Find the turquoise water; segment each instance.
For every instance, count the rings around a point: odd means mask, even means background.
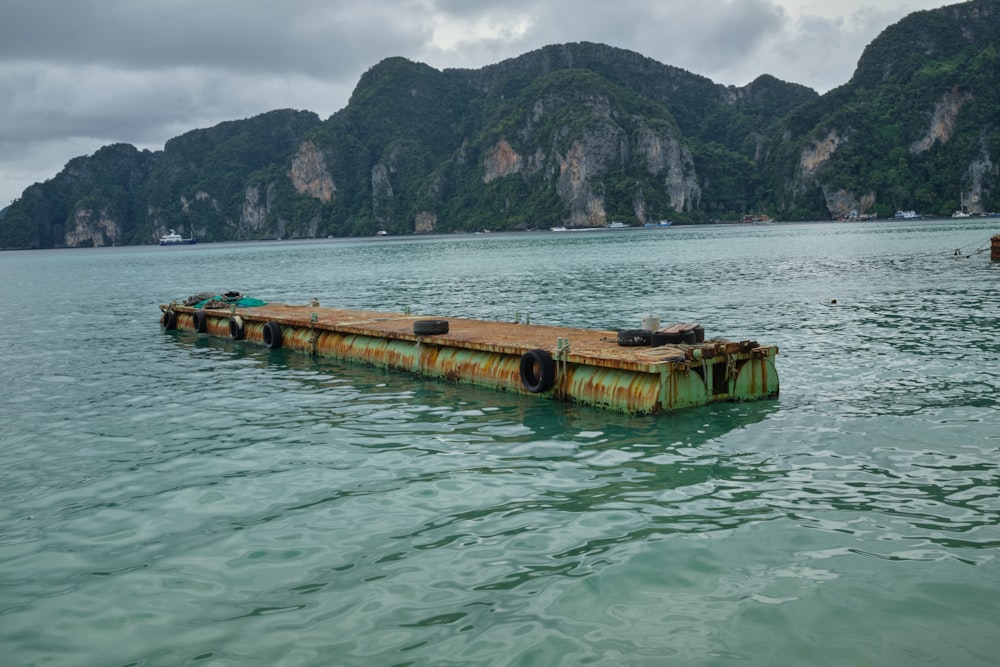
[[[983,254],[956,259],[952,251],[987,247],[997,220],[917,222],[783,224],[557,234],[553,233],[0,253],[0,657],[3,665],[90,666],[159,665],[994,665],[1000,645],[1000,304],[1000,266]],[[158,304],[205,290],[231,290],[267,300],[460,316],[602,328],[635,327],[651,311],[668,321],[699,321],[710,335],[779,345],[780,397],[775,401],[720,405],[640,418],[414,377],[159,329]]]

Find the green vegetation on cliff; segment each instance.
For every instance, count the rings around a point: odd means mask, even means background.
[[[946,216],[961,206],[973,212],[1000,208],[1000,0],[973,0],[911,15],[885,30],[865,51],[851,80],[826,95],[764,75],[744,87],[725,86],[632,52],[592,43],[555,44],[485,68],[439,70],[400,58],[389,58],[363,74],[347,106],[325,121],[308,111],[280,110],[183,134],[155,153],[119,143],[71,161],[52,180],[29,187],[0,217],[0,248],[152,243],[170,227],[206,240],[368,235],[382,229],[394,233],[547,228],[554,225],[601,226],[614,219],[634,223],[667,218],[683,224],[731,219],[753,212],[785,219],[842,217],[852,211],[886,217],[899,208]]]
[[[815,181],[827,195],[823,213],[840,213],[833,204],[834,192],[854,193],[854,208],[869,194],[871,211],[884,217],[899,209],[915,209],[931,215],[949,215],[963,204],[979,212],[1000,210],[1000,181],[996,164],[1000,149],[1000,91],[995,84],[1000,78],[1000,1],[971,2],[913,14],[889,28],[866,49],[850,82],[791,113],[782,125],[789,133],[818,143],[833,135],[837,149],[816,173]],[[773,161],[788,179],[794,155],[781,155]]]

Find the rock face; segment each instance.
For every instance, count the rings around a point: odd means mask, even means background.
[[[797,185],[798,192],[803,192],[810,186],[819,182],[818,175],[821,170],[831,159],[846,139],[835,130],[831,130],[824,138],[808,142],[801,152],[798,166]],[[875,201],[875,193],[867,192],[861,195],[845,188],[833,188],[822,185],[822,190],[827,210],[834,217],[848,217],[854,212],[863,215]]]
[[[633,162],[641,163],[646,174],[655,177],[647,188],[660,191],[674,211],[691,211],[699,202],[701,192],[691,150],[669,128],[655,129],[636,118],[622,119],[606,96],[589,96],[580,106],[591,113],[582,133],[570,125],[557,125],[553,134],[537,136],[534,128],[546,122],[547,113],[558,114],[572,101],[556,98],[538,100],[526,125],[517,134],[530,140],[545,142],[531,147],[527,158],[518,152],[504,136],[486,150],[482,161],[483,183],[488,184],[505,179],[543,173],[569,212],[563,223],[573,227],[596,227],[608,225],[608,218],[605,182],[609,174],[620,173],[632,166]],[[647,197],[643,187],[637,187],[632,195],[631,211],[641,223],[646,221]],[[565,150],[545,150],[549,146],[558,145],[560,137],[567,137],[579,132]],[[625,124],[634,124],[638,128],[631,140]]]
[[[870,210],[876,199],[875,193],[869,192],[860,195],[843,189],[839,189],[830,193],[824,193],[826,201],[827,208],[835,218],[851,218],[865,214]]]
[[[569,204],[569,224],[573,226],[586,227],[603,226],[607,221],[604,206],[604,200],[591,189],[590,180],[600,168],[602,159],[606,159],[608,155],[600,155],[598,151],[591,153],[586,149],[583,142],[574,142],[568,151],[559,161],[559,175],[555,191]]]
[[[267,219],[275,189],[273,184],[264,184],[256,183],[247,187],[239,226],[242,236],[246,238],[252,238],[259,232],[266,229]]]
[[[312,197],[323,203],[328,203],[335,197],[336,189],[332,178],[326,169],[325,160],[314,142],[306,141],[300,146],[299,150],[293,158],[289,174],[292,185],[297,193]]]
[[[514,174],[520,173],[524,165],[524,160],[511,146],[506,139],[501,138],[499,142],[487,153],[484,163],[483,183],[489,183],[500,178]]]
[[[643,127],[637,139],[636,153],[645,157],[650,173],[662,177],[662,184],[669,197],[671,208],[679,212],[691,211],[700,202],[701,190],[697,180],[692,153],[689,147],[685,145],[674,135],[665,136],[647,127]],[[645,220],[640,216],[640,222]]]
[[[995,180],[998,172],[996,165],[991,161],[988,150],[984,141],[980,156],[970,164],[968,172],[970,181],[970,186],[967,193],[962,193],[960,205],[969,213],[983,213],[987,211],[983,201],[985,191],[989,191],[990,180]]]
[[[116,245],[122,242],[122,232],[120,223],[110,215],[106,209],[77,208],[66,227],[64,239],[64,245],[68,247],[95,247]]]
[[[808,178],[814,177],[823,165],[833,156],[843,139],[838,134],[835,130],[831,130],[824,139],[812,142],[803,149],[800,160],[799,168],[802,176]]]
[[[969,94],[961,94],[956,86],[952,90],[945,94],[943,98],[937,105],[931,118],[930,126],[924,136],[910,145],[910,152],[916,154],[930,150],[938,142],[943,144],[948,142],[953,134],[958,116],[963,104],[973,96]]]
[[[431,233],[436,231],[437,221],[437,216],[432,213],[424,211],[417,214],[415,218],[415,233]]]
[[[833,218],[842,218],[865,213],[874,207],[878,199],[878,193],[869,189],[834,187],[833,183],[825,182],[822,176],[823,168],[834,160],[839,149],[850,141],[851,128],[841,130],[831,129],[825,137],[808,142],[801,152],[796,190],[801,193],[811,185],[820,185],[824,195],[827,210]],[[957,87],[952,87],[934,106],[928,117],[926,128],[919,138],[909,144],[908,153],[917,156],[929,152],[936,146],[948,144],[954,134],[963,106],[974,98],[970,93],[961,93]],[[966,176],[963,180],[968,186],[962,194],[962,206],[969,212],[981,212],[984,189],[996,174],[987,145],[983,141],[981,155],[969,163]],[[853,131],[857,141],[861,139],[858,132]]]
[[[386,165],[379,163],[372,168],[371,177],[372,207],[374,218],[381,227],[391,220],[393,208],[393,199],[394,193],[389,174],[389,169]]]

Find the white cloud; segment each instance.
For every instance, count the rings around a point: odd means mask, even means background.
[[[534,21],[533,16],[521,14],[505,17],[502,12],[492,13],[492,12],[478,17],[468,18],[445,15],[434,17],[431,21],[433,31],[430,46],[442,52],[458,52],[462,49],[483,42],[505,42],[522,39],[533,29]]]

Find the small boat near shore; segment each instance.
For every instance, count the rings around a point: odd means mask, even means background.
[[[161,237],[158,244],[162,246],[195,244],[197,241],[193,236],[193,232],[189,238],[184,238],[174,230],[170,229],[168,234]]]
[[[924,216],[912,210],[902,211],[904,210],[898,210],[894,215],[894,220],[922,220]]]

